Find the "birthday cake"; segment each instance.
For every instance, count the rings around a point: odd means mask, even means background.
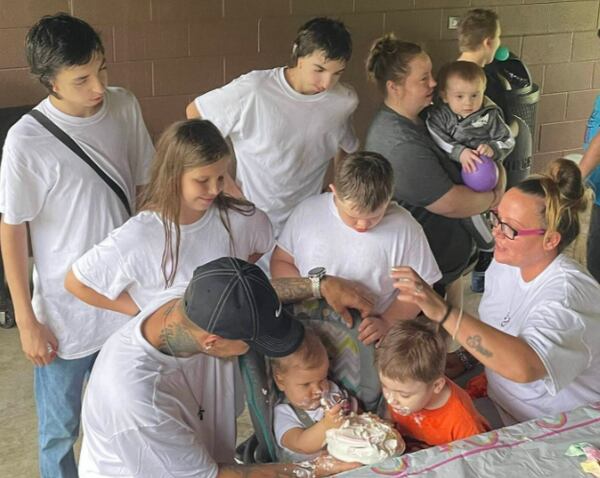
[[[339,460],[347,462],[359,462],[368,465],[380,462],[389,457],[403,452],[405,445],[399,435],[393,430],[392,426],[373,414],[367,414],[357,415],[352,412],[338,429],[331,429],[326,432],[326,441],[329,454]]]

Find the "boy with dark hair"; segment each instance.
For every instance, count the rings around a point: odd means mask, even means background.
[[[237,161],[235,183],[229,179],[225,189],[231,193],[242,194],[268,214],[277,236],[293,208],[303,200],[322,191],[325,176],[332,158],[356,151],[359,143],[352,126],[351,116],[358,104],[356,93],[350,87],[340,84],[339,80],[351,56],[352,46],[350,34],[340,21],[327,18],[315,18],[301,26],[293,45],[290,66],[251,72],[220,88],[198,97],[186,108],[188,118],[200,116],[213,122],[232,141]]]
[[[446,340],[429,320],[412,320],[396,323],[380,343],[375,352],[375,362],[382,386],[382,390],[388,406],[387,410],[400,434],[431,446],[440,445],[488,431],[489,426],[485,419],[477,412],[467,392],[459,387],[444,375],[446,360]]]
[[[318,51],[323,51],[327,60],[341,60],[346,63],[350,60],[352,52],[352,42],[350,34],[342,22],[323,17],[318,17],[310,20],[300,27],[292,47],[292,52],[289,66],[293,68],[297,65],[300,58],[308,56]]]
[[[428,283],[434,283],[442,277],[421,227],[408,211],[391,201],[393,190],[393,173],[390,163],[381,154],[370,152],[358,152],[349,156],[336,166],[334,181],[330,186],[331,192],[309,198],[294,209],[279,238],[271,260],[271,270],[274,278],[283,277],[314,276],[325,272],[361,283],[376,297],[373,316],[364,319],[360,326],[359,339],[366,344],[374,343],[384,335],[394,321],[414,318],[419,310],[414,306],[403,306],[397,299],[389,271],[396,265],[412,264],[424,274]]]
[[[40,475],[53,478],[77,476],[72,447],[78,436],[82,386],[100,348],[107,337],[129,318],[123,315],[90,307],[69,294],[63,285],[66,272],[77,258],[126,220],[135,206],[136,188],[146,182],[146,170],[154,151],[137,102],[131,93],[121,88],[108,87],[104,49],[97,33],[86,22],[65,14],[44,17],[30,29],[26,39],[27,56],[31,71],[48,90],[49,95],[9,130],[4,147],[0,175],[1,244],[7,280],[14,305],[23,351],[34,364],[35,397],[38,416]],[[27,257],[27,225],[30,233],[34,265],[33,299],[29,292]],[[82,159],[80,153],[99,168],[100,174]]]

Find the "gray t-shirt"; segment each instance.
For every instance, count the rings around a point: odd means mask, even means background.
[[[461,219],[444,217],[430,212],[425,208],[448,192],[456,184],[461,184],[459,166],[449,159],[445,153],[438,148],[430,137],[424,124],[419,126],[384,105],[376,114],[368,130],[365,150],[379,152],[390,161],[394,170],[395,182],[394,197],[403,206],[408,209],[424,229],[434,256],[443,275],[440,283],[447,284],[457,278],[467,266],[474,249],[474,244],[469,232],[461,225]]]

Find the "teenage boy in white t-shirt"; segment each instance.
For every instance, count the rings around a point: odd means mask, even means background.
[[[128,218],[124,204],[94,170],[32,117],[26,114],[9,130],[4,147],[0,175],[1,244],[6,274],[14,306],[23,352],[34,364],[35,397],[38,416],[40,473],[42,477],[77,477],[72,447],[78,435],[82,385],[104,340],[129,318],[122,315],[90,307],[69,294],[63,287],[65,275],[73,261]],[[64,13],[42,18],[29,32],[26,40],[27,56],[31,71],[49,91],[49,96],[35,107],[71,137],[126,194],[130,209],[135,209],[136,188],[146,182],[146,171],[154,151],[136,99],[125,89],[108,87],[104,49],[98,34],[85,22]],[[27,257],[27,225],[29,225],[34,263],[34,289],[32,298],[29,291]]]
[[[322,191],[325,175],[332,158],[356,151],[359,143],[352,126],[351,116],[358,105],[357,95],[352,89],[338,82],[351,56],[352,49],[351,36],[342,22],[327,18],[314,18],[301,26],[293,45],[290,66],[251,72],[238,78],[227,85],[198,97],[186,109],[188,118],[200,116],[213,122],[232,141],[237,161],[235,183],[229,178],[226,192],[243,195],[269,216],[277,236],[292,209],[303,200]]]
[[[271,271],[273,278],[315,275],[322,268],[334,275],[361,283],[376,297],[372,316],[362,320],[359,337],[365,344],[373,343],[382,337],[396,320],[413,319],[420,310],[414,305],[406,305],[396,300],[396,293],[390,273],[392,267],[409,264],[422,272],[425,281],[432,284],[442,277],[421,227],[408,211],[391,201],[393,190],[393,171],[389,162],[381,154],[370,152],[358,152],[349,156],[336,166],[334,182],[330,187],[332,192],[308,198],[293,211],[279,238],[271,260]]]

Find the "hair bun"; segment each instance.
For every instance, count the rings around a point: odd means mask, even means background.
[[[552,161],[548,167],[547,175],[555,184],[559,191],[561,201],[570,209],[577,212],[585,211],[587,204],[586,190],[580,169],[577,164],[569,159],[561,158]]]
[[[369,56],[368,56],[366,68],[368,73],[373,74],[378,65],[384,57],[395,54],[396,50],[397,40],[394,33],[390,32],[377,39],[373,44],[370,50]]]

